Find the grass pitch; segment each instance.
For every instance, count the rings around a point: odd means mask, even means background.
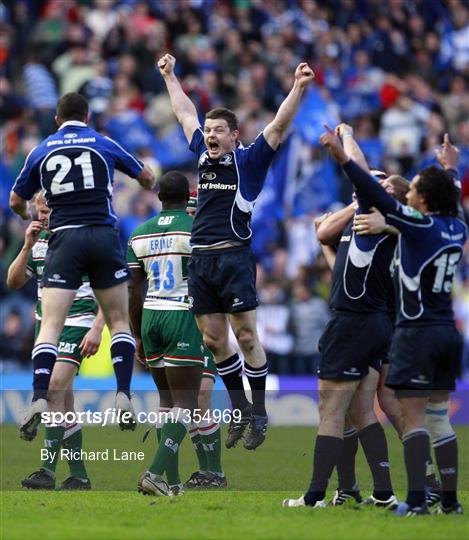
[[[373,508],[353,506],[321,509],[299,508],[285,509],[280,506],[284,497],[296,497],[303,493],[310,479],[315,430],[300,427],[270,428],[267,442],[255,452],[248,452],[241,447],[223,452],[223,461],[230,488],[224,491],[189,492],[181,497],[167,499],[146,497],[136,493],[136,482],[151,460],[155,446],[155,435],[142,444],[143,426],[133,433],[121,432],[116,428],[84,428],[84,446],[88,451],[109,449],[110,461],[88,462],[87,466],[94,491],[65,493],[25,491],[20,488],[20,480],[39,467],[41,436],[31,443],[19,440],[15,426],[1,425],[0,433],[2,451],[1,464],[1,539],[86,539],[206,539],[319,539],[336,540],[399,539],[446,540],[465,538],[469,533],[469,519],[465,516],[433,516],[408,519],[397,518],[388,512]],[[396,493],[403,495],[405,488],[402,446],[392,430],[387,430],[392,476]],[[460,452],[461,502],[469,512],[469,455],[469,427],[458,429]],[[196,468],[196,458],[187,441],[182,447],[181,472],[184,481]],[[371,490],[370,475],[360,450],[357,462],[357,473],[363,496]],[[145,461],[113,461],[114,448],[118,456],[123,451],[144,451]],[[58,463],[58,482],[68,475],[67,463]],[[336,482],[333,477],[328,495],[332,495]]]

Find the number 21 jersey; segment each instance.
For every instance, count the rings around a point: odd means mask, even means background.
[[[98,133],[82,122],[69,121],[62,124],[58,131],[47,138],[31,151],[13,187],[13,191],[28,201],[40,188],[45,190],[47,203],[51,210],[49,225],[51,230],[56,230],[91,225],[113,225],[118,221],[111,206],[114,170],[116,169],[136,179],[144,165],[113,140]]]

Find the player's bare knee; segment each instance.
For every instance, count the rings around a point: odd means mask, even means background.
[[[224,355],[224,353],[227,348],[227,342],[224,336],[218,336],[214,333],[205,331],[203,335],[203,340],[205,344],[209,349],[217,358]]]
[[[249,355],[255,350],[257,343],[257,337],[255,333],[252,329],[248,328],[241,328],[236,331],[235,336],[240,348],[245,355]]]

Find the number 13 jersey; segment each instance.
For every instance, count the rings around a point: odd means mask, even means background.
[[[44,189],[48,206],[51,210],[49,225],[52,231],[90,225],[114,225],[117,220],[111,205],[113,184],[114,168],[136,179],[144,165],[113,140],[98,133],[82,122],[69,121],[62,124],[58,131],[44,140],[30,152],[13,188],[14,192],[24,199],[29,200],[39,189]]]
[[[127,256],[128,265],[132,269],[140,269],[146,274],[148,286],[144,308],[158,310],[189,310],[188,291],[188,274],[187,267],[191,252],[190,240],[193,218],[186,214],[185,210],[166,210],[136,228],[129,238]]]

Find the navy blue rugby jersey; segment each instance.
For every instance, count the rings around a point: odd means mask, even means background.
[[[31,151],[13,187],[13,191],[28,201],[41,188],[45,190],[47,203],[51,210],[49,221],[51,230],[90,225],[114,225],[117,220],[111,205],[113,184],[114,169],[119,170],[133,178],[137,177],[143,168],[143,164],[110,138],[101,135],[82,122],[68,121],[61,125],[57,132],[47,138]]]
[[[332,278],[332,284],[330,300],[330,307],[334,310],[362,313],[389,312],[391,299],[394,293],[390,269],[396,245],[396,237],[384,234],[376,235],[356,235],[352,228],[352,221],[344,230],[338,246]]]
[[[212,246],[229,241],[249,244],[252,234],[250,224],[252,211],[263,186],[267,171],[276,153],[269,145],[261,133],[248,148],[239,147],[215,160],[210,159],[204,141],[202,129],[198,128],[194,133],[189,147],[198,157],[199,182],[198,189],[198,203],[192,230],[191,243],[194,248]]]
[[[395,261],[395,282],[397,294],[397,326],[412,326],[434,324],[454,324],[451,296],[452,284],[467,236],[467,226],[459,217],[443,216],[436,214],[425,215],[408,206],[402,204],[388,195],[384,189],[375,182],[371,176],[350,160],[343,167],[359,194],[364,196],[386,217],[386,222],[392,225],[400,231]]]

